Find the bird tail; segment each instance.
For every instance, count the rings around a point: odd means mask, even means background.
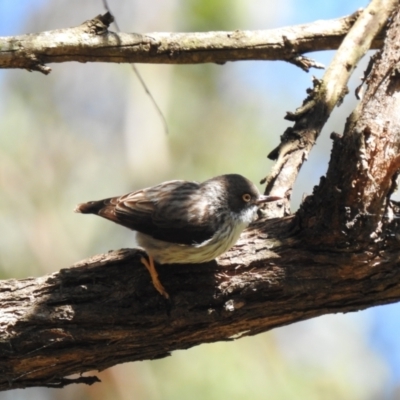
[[[124,219],[119,218],[118,214],[116,210],[116,204],[120,197],[114,197],[97,201],[91,201],[84,203],[79,204],[75,207],[74,212],[86,214],[95,214],[119,224],[125,226],[130,229],[132,229],[130,221],[124,222]]]
[[[74,212],[78,213],[89,214],[93,214],[102,215],[106,209],[110,206],[111,200],[114,198],[108,198],[110,199],[106,199],[97,201],[90,201],[85,203],[81,203],[76,206],[74,210]]]
[[[91,201],[84,203],[79,204],[75,207],[74,212],[86,214],[95,214],[112,221],[118,223],[120,223],[115,211],[115,204],[113,203],[117,198],[110,198],[102,200],[96,201]]]
[[[85,203],[81,203],[76,206],[74,210],[74,212],[78,213],[89,214],[98,214],[99,210],[104,207],[104,205],[102,201],[92,201]]]

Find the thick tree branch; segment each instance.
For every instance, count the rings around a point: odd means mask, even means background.
[[[0,282],[0,390],[36,386],[60,387],[75,381],[65,380],[66,376],[96,369],[100,370],[122,362],[166,357],[172,350],[185,349],[202,343],[228,340],[265,331],[280,326],[324,314],[359,310],[373,305],[389,303],[400,299],[400,270],[397,265],[400,254],[398,243],[377,253],[348,253],[308,249],[291,229],[291,218],[264,221],[245,233],[234,248],[216,262],[199,265],[158,266],[160,277],[171,296],[171,303],[167,301],[156,292],[145,269],[139,260],[141,252],[134,250],[122,250],[84,260],[70,269],[65,269],[45,277]]]
[[[288,128],[281,137],[281,144],[269,154],[269,158],[278,160],[268,178],[261,181],[267,183],[265,192],[290,199],[291,192],[299,171],[315,143],[317,138],[335,106],[341,103],[347,92],[347,83],[353,70],[359,61],[370,48],[374,38],[386,24],[394,8],[398,4],[398,0],[373,0],[361,14],[340,46],[333,60],[321,81],[314,79],[314,87],[311,91],[301,107],[294,113],[288,113],[287,119],[296,121],[293,127]],[[288,207],[281,213],[288,211]]]
[[[84,23],[78,27],[12,37],[0,37],[0,68],[19,68],[49,73],[50,69],[47,64],[71,61],[86,62],[141,63],[191,64],[206,63],[222,64],[228,61],[251,60],[284,60],[295,64],[306,70],[320,65],[301,55],[313,51],[337,49],[345,36],[357,18],[358,13],[340,19],[316,22],[309,24],[271,30],[259,31],[212,32],[196,33],[153,33],[145,34],[112,32],[107,29],[113,19],[109,13]],[[382,37],[373,42],[374,48],[380,48],[382,44]]]
[[[393,218],[388,210],[388,199],[396,188],[396,182],[400,165],[400,99],[399,95],[400,83],[398,44],[400,40],[400,12],[393,16],[383,50],[373,57],[369,75],[365,78],[368,88],[363,99],[348,120],[343,137],[333,134],[334,144],[327,176],[314,191],[314,196],[309,198],[302,208],[308,210],[307,215],[303,222],[305,227],[310,227],[316,236],[328,227],[335,233],[327,238],[325,234],[317,240],[336,245],[340,243],[347,248],[363,247],[372,239],[378,243],[385,235],[385,220]]]

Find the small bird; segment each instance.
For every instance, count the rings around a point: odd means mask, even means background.
[[[261,195],[255,185],[249,180],[238,174],[228,174],[215,177],[202,183],[179,180],[169,181],[121,196],[79,204],[73,211],[86,214],[96,214],[128,228],[137,231],[137,243],[146,250],[149,260],[142,256],[141,261],[149,271],[154,286],[158,292],[166,298],[170,297],[159,280],[153,261],[162,264],[185,263],[201,263],[210,261],[224,253],[235,244],[243,230],[258,217],[258,208],[264,203],[281,199],[281,197]]]

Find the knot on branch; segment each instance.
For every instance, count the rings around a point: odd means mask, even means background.
[[[309,88],[305,91],[308,95],[306,99],[303,102],[302,106],[296,109],[294,113],[289,111],[286,114],[285,119],[291,121],[297,121],[301,119],[306,114],[313,110],[317,103],[320,98],[321,86],[321,81],[314,76],[312,78],[313,88]]]
[[[25,69],[29,71],[29,72],[36,71],[43,73],[44,75],[48,75],[51,71],[51,68],[45,65],[35,54],[27,52],[24,50],[19,50],[23,55],[25,57],[26,63]]]
[[[292,64],[297,66],[307,73],[312,68],[321,69],[325,69],[325,66],[303,55],[297,51],[293,43],[286,35],[282,35],[282,40],[285,48],[288,53],[289,51],[289,56],[287,57],[287,61]]]
[[[107,33],[109,27],[114,20],[114,18],[111,14],[111,13],[108,12],[103,15],[99,15],[92,19],[84,22],[81,26],[84,30],[87,33],[97,35],[101,35]]]
[[[324,65],[312,59],[297,53],[291,56],[287,61],[294,65],[299,67],[300,68],[304,71],[308,73],[311,68],[320,69],[325,69]]]
[[[272,160],[276,160],[280,157],[287,155],[299,148],[304,147],[304,144],[301,144],[302,135],[293,128],[289,126],[281,136],[281,142],[278,147],[277,147],[268,154],[268,158]]]

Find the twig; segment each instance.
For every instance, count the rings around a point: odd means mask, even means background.
[[[138,80],[145,91],[145,93],[149,96],[150,100],[155,108],[163,124],[165,133],[168,134],[168,125],[165,117],[163,113],[151,92],[150,91],[148,87],[143,78],[139,72],[136,66],[132,62],[131,67]],[[113,15],[109,6],[107,0],[101,0],[103,1],[103,5],[108,12],[112,15]],[[113,21],[118,32],[120,29],[115,17],[114,16],[114,21]]]

